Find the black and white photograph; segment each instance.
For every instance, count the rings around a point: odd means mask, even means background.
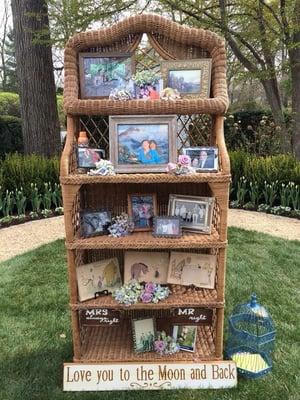
[[[86,210],[80,213],[81,231],[81,237],[89,237],[108,234],[108,227],[111,223],[111,213],[105,210],[93,211]]]
[[[159,216],[154,218],[154,221],[153,236],[160,237],[178,237],[182,236],[182,231],[181,222],[179,217],[173,217]]]
[[[189,196],[181,195],[175,195],[171,194],[169,197],[168,214],[169,216],[176,217],[180,218],[182,227],[183,229],[191,231],[197,231],[210,234],[211,230],[212,213],[214,202],[214,198],[206,197]]]
[[[190,147],[183,149],[183,154],[188,155],[191,159],[191,166],[196,169],[197,172],[214,171],[218,170],[218,147]]]
[[[86,147],[78,147],[77,150],[77,160],[78,168],[94,168],[96,167],[96,163],[105,158],[105,151],[101,149],[92,148]]]
[[[136,319],[132,321],[133,338],[134,344],[134,350],[137,352],[148,352],[153,350],[154,343],[155,337],[155,326],[153,318],[146,318],[144,319]]]

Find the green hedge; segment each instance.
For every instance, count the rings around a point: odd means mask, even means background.
[[[15,93],[7,92],[0,92],[0,114],[1,116],[6,115],[14,116],[16,117],[20,117],[20,108],[19,95]]]
[[[295,182],[296,184],[300,184],[300,163],[293,155],[277,155],[264,157],[260,157],[241,151],[232,151],[230,154],[231,167],[233,186],[235,186],[239,179],[244,176],[249,181],[256,182],[261,185],[266,181],[270,183],[276,181],[286,184],[291,181]]]
[[[40,192],[43,192],[45,182],[49,182],[53,185],[55,183],[59,183],[59,159],[55,157],[50,159],[35,155],[29,155],[25,156],[17,154],[8,154],[0,163],[0,183],[3,191],[13,191],[17,188],[22,187],[26,197],[30,197],[30,187],[31,183],[36,184]]]
[[[21,119],[14,116],[4,115],[0,117],[0,158],[2,158],[9,153],[16,152],[23,153],[23,139],[22,134]]]

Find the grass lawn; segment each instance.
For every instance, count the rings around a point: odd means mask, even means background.
[[[142,399],[181,400],[206,399],[267,400],[300,400],[299,367],[300,352],[299,343],[299,291],[300,249],[299,242],[286,241],[263,234],[232,228],[229,231],[229,240],[226,297],[226,315],[231,312],[235,304],[246,301],[254,290],[257,294],[259,301],[268,308],[275,322],[277,330],[277,338],[273,372],[267,377],[257,380],[239,380],[238,388],[229,390],[186,390],[157,392],[112,392],[66,393],[62,392],[62,367],[64,361],[71,361],[72,353],[67,282],[66,257],[63,241],[58,241],[3,263],[0,266],[0,400],[47,400],[80,399],[84,400],[103,399],[133,400]],[[66,334],[65,338],[59,335]]]

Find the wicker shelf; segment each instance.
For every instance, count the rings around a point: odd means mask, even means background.
[[[142,14],[128,18],[111,27],[77,34],[68,41],[65,52],[64,110],[67,114],[67,136],[61,160],[60,177],[62,188],[69,274],[74,355],[74,362],[106,363],[111,362],[197,362],[222,359],[223,352],[224,296],[227,236],[227,211],[229,199],[230,163],[224,137],[224,114],[228,106],[228,98],[226,80],[226,51],[223,39],[212,32],[199,29],[184,27],[157,15]],[[218,146],[220,171],[213,173],[200,173],[192,175],[176,176],[167,173],[127,174],[118,174],[114,176],[89,176],[78,171],[74,148],[81,126],[86,130],[82,117],[88,116],[87,120],[93,120],[90,135],[94,144],[106,150],[109,148],[109,128],[106,117],[111,115],[178,115],[177,143],[182,147],[206,145]],[[130,249],[139,250],[182,250],[200,253],[209,251],[218,255],[217,276],[215,289],[190,290],[185,293],[173,287],[174,293],[158,304],[137,304],[128,308],[116,303],[110,295],[78,303],[76,266],[94,259],[116,256],[123,262],[125,251]],[[114,101],[107,99],[80,99],[80,86],[78,70],[78,53],[83,52],[128,53],[135,55],[135,70],[145,69],[145,64],[150,69],[156,69],[161,60],[178,60],[211,58],[212,68],[210,98],[182,98],[175,101],[147,100]],[[88,208],[94,209],[99,206],[112,211],[112,215],[117,215],[127,208],[127,193],[134,193],[135,188],[139,192],[151,191],[157,193],[158,209],[162,215],[166,215],[169,193],[200,196],[214,196],[216,200],[213,215],[213,227],[212,234],[186,233],[180,238],[154,238],[151,232],[136,232],[124,238],[101,236],[90,238],[79,238],[79,211]],[[163,357],[152,352],[139,354],[133,351],[131,319],[143,316],[155,316],[158,330],[165,330],[170,335],[172,328],[172,307],[205,307],[213,310],[213,319],[211,325],[199,325],[195,353],[181,352],[174,355]],[[79,310],[102,307],[121,310],[121,322],[118,326],[100,327],[80,325]],[[141,54],[139,47],[145,33],[148,37],[150,50]],[[202,118],[201,114],[210,114],[208,126]],[[105,117],[98,120],[97,116]]]
[[[133,345],[131,327],[130,323],[124,320],[122,326],[108,327],[85,327],[84,337],[81,349],[81,359],[74,358],[74,362],[95,363],[102,362],[162,362],[164,361],[179,362],[183,361],[198,362],[202,360],[216,360],[215,347],[212,332],[212,328],[207,326],[199,326],[196,346],[196,351],[193,353],[181,351],[175,354],[163,357],[153,352],[139,353],[134,352]]]
[[[86,309],[103,307],[104,308],[108,308],[128,310],[156,310],[169,309],[172,307],[198,307],[201,303],[201,307],[210,308],[218,308],[224,306],[224,301],[217,301],[217,291],[214,289],[198,289],[200,290],[195,290],[182,294],[175,293],[170,295],[167,299],[156,304],[152,303],[148,304],[142,303],[138,303],[130,306],[130,307],[120,304],[113,299],[111,295],[98,297],[98,298],[82,302],[78,302],[74,304],[71,304],[71,309],[74,310]]]
[[[92,99],[94,100],[75,99],[65,102],[65,110],[68,114],[75,115],[150,115],[164,114],[166,115],[175,114],[190,115],[199,113],[218,114],[223,114],[227,109],[226,98],[218,98],[194,99],[179,99],[175,101],[155,100],[139,100],[117,101],[106,99]]]
[[[70,185],[87,184],[94,184],[109,183],[113,184],[124,183],[140,183],[144,184],[159,183],[198,183],[215,182],[230,183],[230,176],[221,172],[217,172],[215,173],[201,173],[178,176],[165,173],[131,174],[119,174],[112,176],[91,176],[84,174],[72,174],[61,177],[61,183]]]
[[[214,228],[210,235],[194,233],[184,233],[182,237],[178,238],[153,237],[152,232],[136,232],[128,236],[120,238],[116,238],[108,236],[100,236],[89,238],[78,238],[71,242],[66,242],[66,247],[71,250],[80,249],[158,249],[175,249],[218,248],[222,248],[226,247],[227,242],[221,241],[218,233]]]

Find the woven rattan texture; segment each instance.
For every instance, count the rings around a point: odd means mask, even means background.
[[[109,183],[113,184],[126,183],[146,184],[159,183],[195,183],[220,182],[229,183],[231,178],[230,175],[228,175],[221,173],[201,173],[186,175],[177,176],[165,173],[154,174],[150,173],[146,174],[120,174],[113,176],[91,176],[84,174],[72,174],[61,178],[60,180],[62,184],[70,185],[96,184]]]
[[[193,114],[198,113],[221,114],[225,112],[228,106],[228,100],[226,80],[226,53],[223,39],[211,32],[201,29],[189,28],[170,21],[158,15],[152,14],[144,14],[127,18],[122,21],[107,28],[78,34],[69,40],[65,49],[64,109],[68,114],[81,115],[94,115],[99,114],[106,115],[129,114]],[[79,100],[78,53],[91,48],[106,48],[107,52],[113,51],[135,50],[137,46],[137,38],[141,38],[141,33],[147,33],[151,43],[163,59],[181,59],[197,57],[202,54],[209,55],[212,59],[212,98],[204,99],[179,99],[173,102],[160,100],[144,100],[116,101],[105,99]],[[201,49],[197,53],[196,48]]]
[[[224,305],[223,302],[217,301],[217,293],[215,289],[202,289],[198,290],[194,289],[188,289],[183,293],[174,291],[167,299],[155,304],[154,303],[147,305],[140,303],[130,306],[130,310],[137,309],[143,309],[147,310],[160,309],[170,309],[170,307],[199,307],[199,303],[203,307],[219,307]],[[117,309],[126,309],[126,306],[119,304],[109,295],[83,302],[79,302],[71,305],[72,310],[81,309],[87,309],[101,307]]]
[[[181,249],[204,248],[222,248],[226,247],[227,242],[221,241],[217,232],[213,230],[212,234],[208,235],[195,234],[191,233],[184,233],[181,238],[162,238],[153,237],[152,232],[136,232],[131,235],[121,238],[117,238],[106,236],[101,236],[89,238],[80,238],[76,239],[72,242],[67,242],[66,247],[71,250],[74,249],[109,249],[107,248],[116,249],[150,249],[154,248],[159,249]]]
[[[198,332],[196,344],[196,349],[195,353],[191,353],[182,351],[173,355],[161,356],[154,352],[138,353],[134,352],[131,326],[130,322],[125,320],[122,326],[108,327],[87,327],[84,335],[80,359],[74,359],[74,362],[127,362],[133,361],[137,362],[148,361],[161,362],[166,361],[196,361],[216,359],[215,354],[215,346],[211,327],[205,326],[198,327]],[[158,320],[158,329],[160,329]]]

